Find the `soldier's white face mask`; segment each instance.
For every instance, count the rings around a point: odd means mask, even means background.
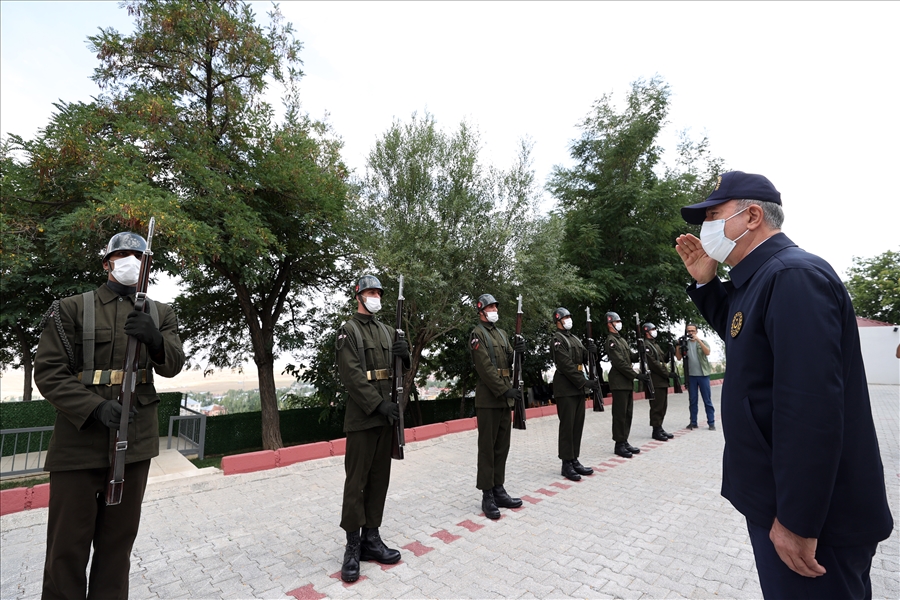
[[[118,283],[128,286],[136,285],[138,281],[140,269],[141,261],[132,255],[125,257],[109,261],[112,275]]]
[[[371,297],[364,297],[364,304],[366,308],[369,312],[374,314],[381,310],[381,301],[379,297],[375,296]]]
[[[621,331],[623,325],[620,321],[618,322],[614,322],[614,327],[616,331]]]
[[[485,316],[489,323],[495,323],[498,321],[499,317],[499,312],[497,311],[485,311]]]
[[[747,207],[725,219],[721,219],[710,221],[704,221],[701,226],[700,237],[701,245],[708,256],[721,263],[725,261],[736,245],[736,242],[749,232],[749,228],[734,240],[727,238],[724,231],[725,226],[725,222],[747,210]]]
[[[651,330],[650,333],[651,337],[655,339],[657,336],[657,330]]]
[[[562,321],[562,322],[564,329],[569,330],[571,329],[573,325],[572,320],[571,318],[567,318]]]

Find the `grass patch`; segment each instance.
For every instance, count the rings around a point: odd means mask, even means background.
[[[20,478],[0,481],[0,490],[13,489],[22,487],[29,488],[42,484],[49,483],[50,479],[49,474],[25,478]]]
[[[208,456],[203,459],[189,459],[191,463],[192,463],[199,469],[207,467],[214,467],[221,470],[221,462],[224,455],[216,455],[214,456]]]

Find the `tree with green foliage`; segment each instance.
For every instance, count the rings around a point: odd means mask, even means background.
[[[853,257],[853,264],[848,270],[849,278],[844,282],[851,297],[857,316],[889,323],[896,325],[900,323],[900,252],[888,250],[882,254],[869,258]]]
[[[679,146],[676,167],[667,169],[661,162],[662,149],[656,140],[666,123],[671,93],[669,87],[658,77],[633,83],[623,108],[618,110],[609,94],[600,98],[580,125],[583,134],[571,144],[571,155],[576,165],[570,168],[555,167],[547,187],[558,201],[560,214],[566,223],[562,257],[577,268],[578,273],[591,290],[589,300],[596,316],[613,309],[630,323],[635,313],[663,328],[684,319],[696,318],[696,313],[685,292],[686,281],[682,264],[674,249],[674,240],[680,234],[691,229],[680,216],[680,207],[702,200],[722,168],[721,161],[710,156],[707,141],[693,142],[684,135]],[[563,303],[570,303],[576,327],[582,327],[585,319],[577,298],[565,298]],[[606,335],[602,320],[599,326],[595,336]]]

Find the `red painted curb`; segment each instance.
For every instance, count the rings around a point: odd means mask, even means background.
[[[542,416],[557,416],[557,407],[554,403],[554,405],[549,405],[541,407]]]
[[[31,490],[30,507],[32,509],[49,507],[50,491],[50,483],[35,485]]]
[[[332,446],[331,442],[323,442],[313,443],[283,448],[276,451],[276,466],[287,466],[291,464],[328,457],[332,456]]]
[[[225,475],[231,475],[275,468],[277,466],[276,461],[276,451],[266,450],[242,454],[226,456],[221,460],[221,467]]]
[[[447,428],[447,433],[455,433],[477,429],[477,421],[475,417],[454,420],[446,422]],[[526,417],[528,412],[526,411]]]
[[[406,430],[408,434],[412,434],[414,441],[422,441],[445,435],[448,431],[448,427],[446,423],[442,422],[409,429]]]
[[[535,418],[539,418],[543,416],[542,411],[543,407],[539,406],[537,407],[529,408],[525,410],[526,419]]]
[[[0,515],[4,515],[25,510],[26,504],[26,496],[27,488],[14,488],[0,491]]]
[[[332,455],[337,456],[346,455],[346,438],[341,438],[330,442],[332,447]]]

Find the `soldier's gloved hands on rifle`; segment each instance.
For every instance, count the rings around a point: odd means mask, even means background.
[[[518,400],[522,398],[522,391],[514,388],[511,388],[504,393],[504,397],[513,399],[514,400]]]
[[[526,349],[525,340],[521,335],[517,335],[515,339],[514,345],[513,347],[515,352],[524,353]]]
[[[650,374],[648,373],[638,373],[636,378],[640,381],[646,383],[650,382],[651,378]]]
[[[596,391],[600,389],[600,382],[596,379],[587,379],[584,387],[589,390],[593,390]]]
[[[393,342],[392,349],[392,355],[401,358],[406,368],[410,367],[410,351],[408,342],[404,339],[398,339]]]
[[[126,320],[124,329],[126,334],[134,337],[141,342],[146,345],[151,354],[157,353],[163,349],[163,339],[162,335],[149,314],[133,310],[128,316]]]
[[[116,400],[106,400],[97,406],[93,412],[93,416],[104,425],[111,429],[118,429],[120,423],[122,412],[122,405]],[[128,424],[133,423],[136,410],[134,407],[129,413]]]
[[[398,404],[384,399],[377,408],[377,411],[388,419],[390,424],[392,424],[399,419],[400,413]]]
[[[598,350],[598,348],[596,344],[593,340],[589,340],[587,344],[587,349],[590,354],[596,357]]]

